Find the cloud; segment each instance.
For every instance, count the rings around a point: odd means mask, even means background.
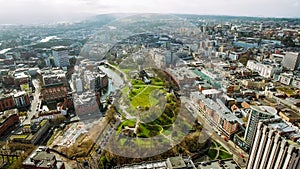
[[[298,10],[299,2],[296,0],[288,0],[284,1],[280,0],[206,0],[190,0],[188,1],[180,0],[104,0],[29,0],[0,0],[0,23],[35,22],[65,20],[87,15],[103,13],[120,13],[124,12],[143,13],[186,13],[203,14],[226,15],[269,16],[285,16],[300,17],[300,10]]]

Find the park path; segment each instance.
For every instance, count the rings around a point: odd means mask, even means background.
[[[138,96],[142,93],[147,89],[148,89],[148,86],[143,89],[143,90],[133,97],[134,98]]]

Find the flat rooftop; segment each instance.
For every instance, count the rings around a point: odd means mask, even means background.
[[[231,160],[223,160],[223,163],[219,163],[219,161],[203,162],[197,165],[196,164],[196,168],[198,165],[198,169],[225,169],[223,168],[228,169],[239,169],[240,167],[239,168],[235,161]]]
[[[11,110],[7,110],[3,112],[0,112],[0,125],[2,125],[2,124],[6,119],[12,115],[17,114],[18,114],[18,109],[9,109]]]
[[[300,147],[300,131],[298,127],[292,125],[287,123],[280,118],[272,118],[274,119],[270,119],[264,120],[262,121],[264,125],[265,125],[269,128],[273,130],[278,131],[276,133],[283,137],[291,144],[296,145],[299,149]]]
[[[187,78],[189,79],[198,77],[196,76],[198,75],[195,75],[192,71],[185,67],[177,67],[173,69],[168,69],[169,73],[170,72],[180,80],[183,80]]]

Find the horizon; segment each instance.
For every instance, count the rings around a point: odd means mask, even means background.
[[[82,16],[82,17],[76,19],[62,20],[56,20],[40,22],[24,23],[1,23],[0,21],[0,26],[17,26],[21,25],[22,26],[47,25],[51,25],[69,23],[79,23],[84,21],[88,21],[98,16],[111,15],[120,15],[124,14],[127,16],[124,16],[120,17],[120,18],[143,14],[149,14],[168,15],[188,15],[197,16],[204,17],[202,16],[217,17],[224,17],[241,18],[245,17],[246,18],[268,19],[300,19],[300,17],[291,17],[277,16],[279,17],[273,16],[259,16],[237,15],[217,14],[204,14],[184,13],[150,13],[152,12],[144,13],[133,13],[127,12],[111,13],[107,12],[109,13],[102,13],[91,15]],[[118,18],[119,17],[115,18],[118,19]]]
[[[8,2],[0,0],[0,25],[39,24],[43,24],[61,22],[71,22],[84,20],[87,18],[103,14],[116,14],[121,13],[136,14],[147,13],[170,14],[208,15],[215,16],[225,16],[248,17],[273,18],[294,18],[296,19],[300,17],[300,11],[298,10],[300,3],[296,0],[281,1],[277,0],[245,0],[241,2],[236,0],[230,0],[226,1],[220,0],[216,0],[212,2],[207,1],[193,0],[186,2],[178,0],[167,0],[163,1],[153,0],[142,0],[144,1],[130,0],[123,1],[117,0],[112,0],[108,2],[97,0],[64,0],[60,1],[56,0],[51,1],[41,0],[12,0]]]

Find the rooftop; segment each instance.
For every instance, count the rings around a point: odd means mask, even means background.
[[[221,92],[221,91],[214,89],[205,89],[207,90],[202,90],[202,94],[207,95],[216,94],[220,94]]]
[[[7,110],[3,112],[0,112],[0,123],[2,126],[2,124],[6,119],[12,115],[18,114],[18,109],[9,109],[11,110]]]
[[[20,73],[15,73],[14,76],[15,79],[30,78],[30,75],[25,72],[18,72]]]
[[[261,113],[263,113],[269,115],[275,115],[277,114],[277,110],[273,107],[269,106],[251,106],[251,108]]]
[[[216,99],[216,101],[213,100],[208,98],[205,98],[204,95],[200,95],[201,99],[204,103],[207,106],[211,109],[215,110],[220,116],[226,119],[226,121],[232,122],[236,121],[241,124],[243,124],[243,122],[231,112],[232,111],[228,109],[220,99]]]
[[[221,164],[219,161],[203,162],[198,165],[198,169],[224,169],[222,168],[231,169],[239,169],[239,168],[235,161],[231,160],[223,160]]]
[[[174,73],[174,77],[175,75],[179,80],[183,80],[188,78],[189,79],[195,78],[198,76],[196,75],[191,71],[187,68],[185,67],[177,67],[173,69],[168,69],[173,75]]]
[[[32,152],[23,162],[23,165],[32,166],[34,166],[40,168],[62,168],[60,167],[64,164],[60,162],[59,161],[58,163],[54,154],[49,152],[48,149],[49,148],[44,146],[40,146]]]
[[[95,103],[96,99],[95,93],[94,93],[90,91],[85,91],[87,92],[84,92],[80,94],[76,93],[73,95],[74,101],[74,102],[76,105],[80,105],[90,103]]]
[[[168,166],[173,168],[175,168],[173,169],[178,168],[185,168],[186,166],[185,162],[183,161],[182,157],[178,156],[179,157],[171,157],[167,159],[167,163],[168,161],[171,166]]]
[[[276,131],[275,133],[279,135],[284,139],[290,144],[292,144],[299,149],[300,149],[300,132],[299,128],[290,124],[289,124],[281,119],[282,118],[275,118],[271,119],[263,120],[260,122],[262,123],[268,127],[270,129]]]
[[[299,119],[300,117],[300,115],[296,112],[288,108],[284,108],[280,110],[280,114],[281,113],[285,116],[292,119]]]

